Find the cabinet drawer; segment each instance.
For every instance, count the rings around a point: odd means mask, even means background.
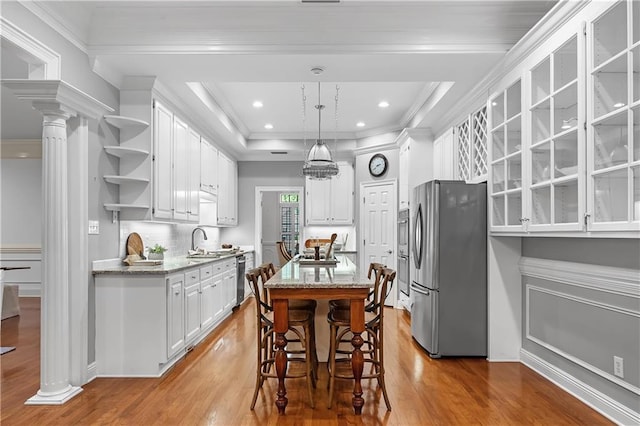
[[[216,275],[222,272],[225,266],[225,262],[224,261],[221,261],[217,262],[212,265],[213,271],[213,275]]]
[[[200,281],[200,270],[198,269],[193,269],[185,272],[185,286],[187,286],[191,285]]]
[[[226,261],[224,265],[224,270],[229,271],[236,268],[236,263],[235,258],[232,260]]]
[[[213,265],[211,265],[204,267],[200,268],[200,278],[202,281],[213,276]]]

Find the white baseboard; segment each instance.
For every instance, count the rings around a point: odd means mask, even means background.
[[[96,362],[93,362],[88,365],[87,370],[87,384],[97,378],[97,367]]]
[[[41,283],[19,283],[19,297],[41,297]]]
[[[583,402],[609,419],[621,425],[636,425],[640,424],[640,413],[634,411],[627,407],[622,405],[608,396],[586,384],[539,357],[521,348],[520,354],[521,362],[533,370]]]

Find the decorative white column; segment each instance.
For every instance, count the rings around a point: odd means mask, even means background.
[[[42,288],[41,311],[41,346],[48,356],[41,356],[41,389],[25,404],[61,404],[83,390],[79,387],[70,386],[69,361],[70,348],[69,319],[69,265],[68,218],[67,133],[66,121],[71,115],[54,103],[49,104],[37,102],[33,105],[44,114],[42,143],[43,151],[43,217],[43,234],[42,247],[44,255],[42,265],[44,279]]]
[[[74,87],[60,80],[2,80],[2,86],[12,91],[19,99],[31,101],[34,108],[43,113],[43,209],[41,325],[41,377],[40,390],[24,404],[62,404],[83,390],[79,387],[71,385],[72,379],[76,384],[86,376],[87,344],[85,337],[88,329],[87,309],[88,257],[86,246],[87,221],[86,217],[87,203],[86,185],[70,184],[68,177],[70,172],[86,170],[88,135],[86,118],[97,118],[114,110]],[[72,150],[83,144],[78,153],[69,153],[67,121],[70,117],[75,117],[71,127]],[[75,264],[82,264],[85,269],[76,270]],[[80,244],[78,248],[70,249],[70,237],[74,246]],[[86,181],[86,176],[72,176]],[[75,261],[71,264],[74,271],[70,274],[70,260]],[[69,170],[68,161],[75,162]],[[70,189],[75,192],[70,196]]]

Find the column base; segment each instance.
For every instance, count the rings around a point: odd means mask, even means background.
[[[25,405],[61,405],[65,403],[72,398],[84,390],[81,387],[69,386],[70,387],[63,392],[52,395],[43,395],[39,390],[37,394],[25,401]]]

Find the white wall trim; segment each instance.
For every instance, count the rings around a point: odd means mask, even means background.
[[[524,257],[519,262],[521,275],[557,282],[635,298],[640,298],[640,274],[638,270],[570,262]]]
[[[0,246],[0,254],[41,254],[41,246],[37,245],[9,245],[5,244],[5,245]],[[18,259],[21,260],[33,260],[31,259]]]
[[[98,377],[97,374],[97,366],[96,362],[92,362],[87,366],[87,370],[86,374],[87,378],[87,382],[85,383],[88,383],[92,381]]]
[[[534,336],[530,332],[530,293],[533,291],[549,294],[556,297],[562,298],[602,309],[607,310],[634,317],[640,318],[640,312],[622,308],[556,291],[526,284],[526,299],[525,322],[526,338],[531,341],[545,348],[595,374],[637,395],[640,395],[640,388],[637,387],[575,356],[568,353],[561,349]]]
[[[41,79],[50,79],[57,80],[61,78],[61,56],[57,53],[31,36],[3,17],[0,17],[0,37],[8,41],[12,44],[16,46],[18,56],[30,64],[30,74],[32,74],[32,67],[41,67],[41,71],[37,77]]]
[[[20,4],[48,25],[55,31],[79,49],[86,54],[88,51],[86,43],[71,29],[69,23],[64,20],[64,18],[53,12],[50,8],[46,7],[46,2],[42,1],[20,1]]]
[[[539,357],[523,349],[520,352],[521,362],[545,378],[577,398],[614,422],[625,425],[640,424],[640,413],[634,411],[622,405],[608,396],[572,376]]]

